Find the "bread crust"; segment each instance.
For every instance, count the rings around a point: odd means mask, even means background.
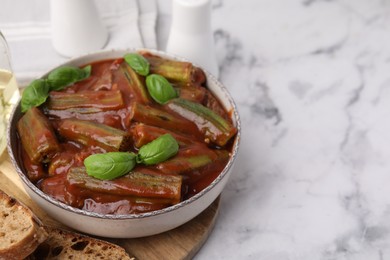
[[[130,257],[122,247],[108,242],[77,233],[53,227],[45,227],[49,235],[46,241],[41,244],[29,258],[30,260],[35,259],[43,260],[46,259],[81,259],[85,260],[92,259],[129,260],[134,258]]]
[[[77,233],[53,227],[44,226],[41,222],[29,208],[14,198],[0,190],[0,260],[33,259],[82,259],[108,259],[113,260],[118,259],[129,260],[134,258],[130,257],[123,248],[117,245],[101,240]]]
[[[1,190],[0,191],[0,259],[5,259],[9,260],[16,259],[23,259],[29,255],[47,238],[48,234],[40,221],[30,209],[14,198],[8,195]],[[21,233],[10,239],[7,235],[10,236],[12,229],[16,230]],[[12,218],[10,222],[8,218]],[[15,232],[11,235],[15,236]],[[20,225],[16,224],[20,223]]]

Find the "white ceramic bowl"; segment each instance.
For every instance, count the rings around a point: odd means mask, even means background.
[[[20,156],[17,150],[18,144],[16,125],[21,116],[20,102],[11,114],[10,123],[8,129],[8,152],[11,158],[13,164],[23,183],[26,190],[32,199],[40,205],[50,216],[59,221],[72,228],[89,234],[106,237],[119,238],[132,238],[152,235],[164,232],[180,226],[195,217],[208,207],[218,196],[221,192],[226,184],[232,172],[234,162],[236,158],[238,150],[240,138],[240,121],[236,106],[226,87],[224,86],[205,70],[207,78],[207,85],[214,95],[218,97],[222,104],[228,111],[232,111],[232,119],[234,124],[238,130],[234,143],[231,157],[226,166],[217,178],[206,188],[194,196],[175,205],[163,209],[141,214],[116,215],[95,213],[75,208],[54,199],[37,188],[27,177],[24,172]],[[134,49],[117,50],[97,52],[73,59],[63,65],[73,65],[80,66],[91,62],[108,59],[122,57],[126,53],[138,51]],[[184,60],[180,58],[159,51],[145,50],[162,57],[171,59]]]

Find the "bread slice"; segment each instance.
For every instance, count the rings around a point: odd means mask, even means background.
[[[0,190],[0,259],[23,259],[32,253],[38,246],[41,243],[46,239],[47,233],[41,223],[30,209]]]
[[[122,247],[111,243],[76,233],[52,227],[46,227],[49,234],[48,239],[39,246],[32,255],[28,256],[30,260],[35,259],[81,259],[85,260],[92,259],[108,259],[112,260],[121,259],[125,260],[130,259],[134,259],[129,256]]]

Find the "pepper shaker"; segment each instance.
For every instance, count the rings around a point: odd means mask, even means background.
[[[108,32],[100,19],[97,9],[93,0],[51,0],[51,20],[52,40],[55,50],[60,54],[67,57],[76,56],[101,49],[106,44],[108,37]]]
[[[211,0],[172,0],[172,22],[166,49],[167,52],[181,56],[202,67],[215,76],[218,77],[219,71],[215,52],[214,41],[211,26]]]

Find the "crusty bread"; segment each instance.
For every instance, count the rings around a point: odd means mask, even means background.
[[[31,210],[16,200],[0,190],[0,259],[23,259],[33,252],[38,246],[41,243],[46,239],[47,234],[40,221],[35,216]]]
[[[129,256],[122,247],[97,239],[72,232],[52,227],[45,227],[49,234],[48,239],[39,246],[29,258],[30,259],[82,259],[108,259],[112,260],[121,259],[134,259]]]
[[[111,243],[76,233],[52,227],[43,226],[40,221],[29,208],[0,190],[0,260],[26,259],[88,259],[108,259],[112,260],[119,259],[134,259],[129,256],[122,247]]]

